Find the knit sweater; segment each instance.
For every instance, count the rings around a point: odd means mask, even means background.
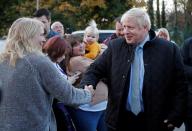
[[[54,97],[58,99],[67,105],[72,105],[76,106],[80,104],[84,104],[91,101],[91,95],[89,92],[82,89],[78,89],[73,87],[63,78],[55,68],[51,62],[47,57],[40,55],[32,54],[28,54],[23,58],[18,60],[15,67],[10,66],[6,61],[0,63],[0,91],[2,92],[1,96],[0,107],[0,131],[56,131],[56,125],[54,115],[52,111],[52,102]]]

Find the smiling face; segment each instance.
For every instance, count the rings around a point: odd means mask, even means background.
[[[128,18],[125,18],[122,22],[124,30],[123,30],[125,38],[127,43],[130,44],[134,45],[139,43],[139,42],[143,41],[145,36],[147,35],[148,31],[147,27],[145,26],[139,25],[138,20],[137,22],[136,18],[130,17],[126,17]]]
[[[44,32],[44,28],[42,27],[39,32],[36,33],[32,40],[34,44],[37,44],[41,49],[44,44],[46,40],[45,39]]]
[[[124,36],[123,31],[123,26],[118,20],[115,25],[115,29],[117,37],[118,36]]]
[[[146,36],[147,36],[149,31],[151,28],[151,23],[150,18],[148,14],[144,9],[140,8],[131,8],[131,9],[127,11],[123,14],[121,18],[121,22],[123,26],[124,30],[123,29],[125,39],[128,44],[136,45],[143,41]]]
[[[72,48],[73,56],[83,56],[85,53],[85,44],[83,42],[79,42],[75,44]]]
[[[51,27],[53,31],[57,32],[62,36],[64,36],[64,29],[63,25],[59,22],[54,22],[56,23],[53,23]]]

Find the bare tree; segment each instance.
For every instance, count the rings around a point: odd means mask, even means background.
[[[157,28],[160,28],[161,26],[160,12],[159,5],[159,0],[155,1],[157,2],[157,6],[156,17]]]
[[[154,25],[154,13],[153,4],[153,0],[148,0],[147,6],[149,17],[150,15],[151,23],[151,27],[153,30],[155,26]]]
[[[162,23],[162,27],[166,27],[166,19],[165,8],[165,4],[164,0],[162,2],[162,10],[161,17]]]

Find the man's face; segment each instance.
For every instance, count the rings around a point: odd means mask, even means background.
[[[143,41],[145,37],[148,33],[147,27],[142,26],[140,27],[136,19],[137,18],[129,17],[128,17],[122,22],[123,26],[124,30],[123,30],[125,38],[127,43],[130,44],[134,45],[139,43],[139,42]]]
[[[116,22],[115,27],[116,31],[116,35],[119,37],[120,36],[124,36],[123,31],[123,26],[120,22]]]
[[[37,19],[43,23],[45,27],[46,33],[47,35],[50,31],[50,28],[51,20],[48,20],[46,16],[42,16],[40,17],[36,17],[36,19]]]
[[[55,23],[52,29],[53,31],[57,32],[62,36],[64,36],[64,28],[62,24],[60,23]]]

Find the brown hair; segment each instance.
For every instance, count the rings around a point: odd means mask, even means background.
[[[69,72],[70,70],[71,72],[70,60],[73,56],[73,47],[82,42],[83,42],[83,38],[82,37],[78,35],[72,34],[73,35],[69,35],[65,38],[68,43],[70,44],[71,50],[68,54],[67,57],[65,64],[65,65]]]
[[[63,39],[59,36],[55,36],[51,38],[50,38],[43,47],[43,52],[48,54],[48,55],[53,62],[56,62],[58,58],[62,57],[64,55],[68,55],[71,51],[71,47],[69,43],[64,39]]]
[[[83,42],[83,38],[81,36],[77,35],[68,35],[67,38],[66,38],[69,43],[70,43],[71,47],[73,47],[79,43],[79,42]]]

